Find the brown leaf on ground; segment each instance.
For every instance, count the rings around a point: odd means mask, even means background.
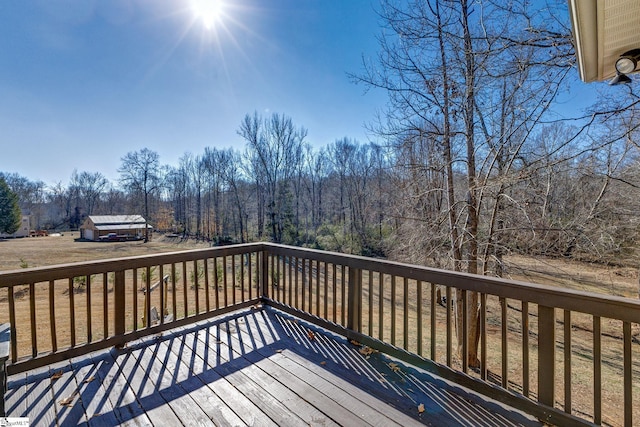
[[[95,380],[95,378],[96,377],[92,376],[88,378],[83,381],[85,383],[89,383]]]
[[[350,343],[356,346],[360,346],[361,344],[361,343],[355,340],[350,340]]]
[[[420,414],[426,411],[425,410],[424,403],[423,405],[422,403],[418,405],[418,413],[420,413]]]
[[[373,354],[378,352],[378,350],[373,349],[365,345],[359,351],[362,355],[369,356]]]
[[[401,370],[397,363],[390,362],[388,365],[390,369],[394,372],[400,372]]]
[[[281,353],[284,351],[282,349],[278,349],[277,348],[276,353]]]
[[[68,406],[68,407],[72,406],[74,400],[76,395],[78,394],[78,391],[76,389],[71,395],[59,401],[59,404],[63,406]]]
[[[61,369],[60,371],[55,372],[51,377],[51,380],[56,380],[62,377],[64,373]]]
[[[320,362],[321,365],[326,365],[327,362],[325,361]]]
[[[307,330],[307,334],[310,341],[311,339],[311,341],[315,340],[315,333],[313,331],[309,330]]]

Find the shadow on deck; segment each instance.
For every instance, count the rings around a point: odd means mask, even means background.
[[[241,311],[129,343],[126,348],[105,350],[29,372],[9,377],[7,403],[8,417],[28,417],[32,425],[221,425],[349,425],[391,425],[484,426],[540,425],[538,420],[431,374],[378,353],[371,353],[339,336],[272,308]]]

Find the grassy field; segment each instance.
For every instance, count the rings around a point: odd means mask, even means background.
[[[208,243],[155,236],[152,242],[76,242],[77,233],[65,233],[65,235],[0,241],[0,270],[15,270],[23,268],[177,251],[209,247]],[[563,260],[512,256],[507,258],[509,278],[581,290],[636,298],[638,294],[637,271],[629,268],[609,267]],[[588,414],[591,408],[592,340],[592,317],[576,314],[574,318],[572,373],[574,393],[574,410]],[[607,379],[603,393],[603,406],[615,413],[621,405],[620,382],[608,379],[620,377],[622,360],[620,354],[622,330],[619,324],[605,321],[603,325],[603,377]],[[82,293],[76,297],[77,333],[79,337],[93,334],[93,339],[100,339],[103,329],[100,324],[103,304],[112,307],[111,283],[98,276],[92,284],[90,295]],[[518,355],[521,350],[522,336],[519,324],[519,302],[509,302],[509,309],[509,376],[513,390],[518,390],[521,379],[522,369]],[[488,326],[489,366],[494,374],[500,374],[500,306],[497,298],[490,298],[488,305]],[[145,295],[128,283],[127,294],[137,300],[138,314],[128,314],[127,322],[140,321]],[[36,289],[36,303],[39,312],[48,313],[48,292],[45,284]],[[30,324],[28,298],[17,298],[18,323]],[[56,294],[58,325],[65,325],[68,296]],[[193,292],[181,291],[183,279],[179,278],[177,301],[182,308],[183,298],[188,298],[190,307],[194,307]],[[229,291],[231,296],[242,298],[242,292],[229,270],[231,285]],[[38,336],[45,344],[50,336],[46,326],[38,323]],[[438,328],[443,331],[445,324],[443,309],[438,307]],[[416,296],[412,293],[410,297],[411,304],[410,325],[415,323],[414,304]],[[532,387],[536,386],[535,353],[531,362]],[[442,333],[437,340],[438,352],[442,355],[445,350]],[[19,347],[25,355],[29,353],[30,343],[26,338]],[[558,401],[562,401],[562,378],[558,378]],[[640,357],[634,357],[634,371],[640,371]],[[416,333],[412,331],[409,349],[415,348]],[[531,329],[536,330],[536,310],[532,312]],[[428,348],[431,337],[425,330],[424,348]],[[67,335],[61,334],[60,346],[68,345]],[[558,348],[558,366],[562,366],[563,350]],[[6,299],[6,293],[0,292],[0,307]],[[91,317],[94,321],[88,332],[85,324]],[[605,424],[618,425],[615,420],[604,419]],[[640,336],[638,325],[634,325],[634,335]],[[636,395],[640,394],[637,381],[634,385]],[[0,321],[5,321],[6,313],[0,313]],[[557,341],[562,342],[561,326]],[[634,344],[634,356],[639,352]],[[365,307],[363,314],[366,320],[367,311]],[[390,332],[385,329],[385,339]],[[89,305],[93,313],[89,317]],[[559,323],[563,314],[559,313]],[[65,292],[64,286],[59,292]],[[398,345],[404,345],[400,339]],[[201,299],[205,289],[200,294]]]
[[[90,242],[74,241],[80,235],[76,232],[58,236],[0,240],[0,271],[103,259],[177,251],[209,247],[209,243],[190,240],[184,241],[178,238],[166,238],[157,234],[152,241],[145,243],[141,241],[121,242]],[[510,256],[505,258],[508,266],[506,278],[580,290],[634,298],[638,297],[639,292],[638,277],[638,270],[626,267],[614,267],[560,259],[538,258],[519,256]]]

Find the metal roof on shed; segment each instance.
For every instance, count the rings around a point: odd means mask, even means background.
[[[92,215],[88,217],[98,229],[100,225],[101,225],[132,224],[145,224],[145,219],[140,215]]]

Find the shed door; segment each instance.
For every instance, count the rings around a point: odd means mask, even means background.
[[[94,240],[94,230],[92,229],[85,229],[84,232],[84,238],[88,240]]]

